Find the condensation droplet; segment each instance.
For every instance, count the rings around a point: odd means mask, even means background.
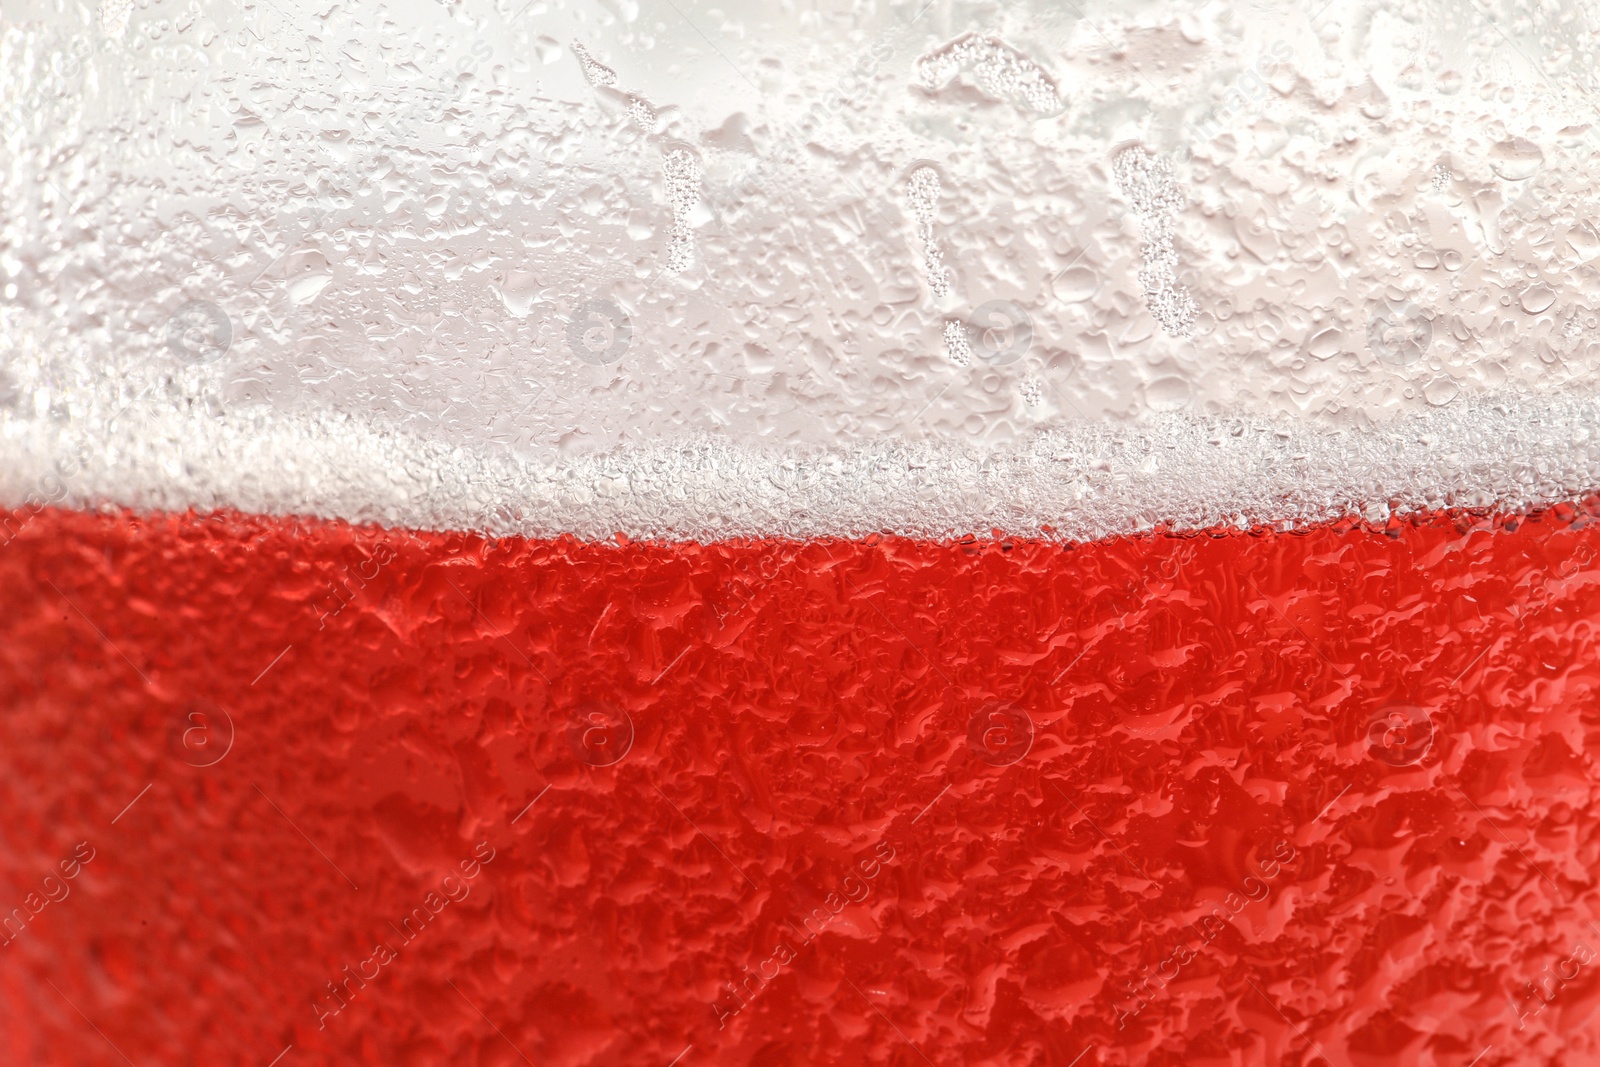
[[[1052,284],[1052,291],[1056,298],[1064,302],[1079,302],[1091,298],[1099,287],[1099,277],[1093,269],[1085,266],[1079,266],[1063,271],[1054,278]]]
[[[1146,400],[1152,410],[1161,411],[1175,411],[1187,407],[1190,401],[1192,390],[1190,384],[1186,379],[1176,376],[1166,376],[1149,383],[1145,389]]]
[[[332,280],[330,275],[322,273],[314,273],[300,277],[290,284],[287,289],[287,294],[290,300],[297,304],[307,304],[314,300]]]
[[[1342,347],[1342,333],[1336,328],[1331,327],[1321,331],[1312,337],[1309,346],[1310,353],[1317,358],[1325,360],[1339,353]]]
[[[1544,163],[1544,154],[1536,144],[1524,138],[1516,137],[1497,143],[1490,152],[1490,166],[1494,173],[1505,180],[1521,181],[1532,177]]]
[[[548,65],[557,62],[561,55],[561,47],[558,41],[547,36],[538,36],[534,42],[535,52],[542,64]]]
[[[1360,113],[1368,119],[1378,120],[1388,116],[1390,109],[1390,102],[1387,95],[1369,78],[1361,96]]]
[[[1555,295],[1551,287],[1543,283],[1537,283],[1528,287],[1521,295],[1520,302],[1523,310],[1530,314],[1539,314],[1549,309],[1555,301]]]
[[[1428,383],[1424,388],[1424,398],[1431,404],[1435,406],[1444,406],[1456,399],[1460,392],[1460,387],[1454,380],[1448,377],[1439,377]]]

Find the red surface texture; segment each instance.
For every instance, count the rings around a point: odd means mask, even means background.
[[[11,516],[0,553],[0,915],[0,1063],[544,1065],[1057,1064],[1592,1064],[1600,1061],[1600,901],[1597,529],[1580,509],[1510,520],[1447,514],[1392,528],[1125,539],[1077,547],[997,540],[953,545],[900,541],[670,545],[507,541],[250,518],[44,512]]]

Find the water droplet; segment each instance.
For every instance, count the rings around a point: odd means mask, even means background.
[[[1536,144],[1524,138],[1518,137],[1499,142],[1490,152],[1490,165],[1495,174],[1508,181],[1521,181],[1530,178],[1537,172],[1544,162],[1544,154]]]
[[[1543,283],[1536,283],[1525,290],[1521,297],[1521,307],[1530,314],[1539,314],[1549,309],[1554,302],[1555,294],[1549,286]]]
[[[557,62],[562,55],[562,48],[556,40],[547,36],[540,36],[534,42],[535,52],[542,63],[546,65]]]
[[[290,299],[297,304],[308,304],[333,280],[330,275],[319,273],[313,273],[302,277],[290,284],[287,291]]]
[[[539,285],[537,276],[529,272],[519,271],[510,271],[496,288],[497,292],[507,311],[516,317],[527,317],[532,310],[539,294]]]
[[[1567,233],[1567,241],[1574,251],[1582,258],[1588,259],[1600,252],[1600,236],[1589,222],[1580,222]]]
[[[1439,377],[1428,383],[1424,388],[1424,397],[1431,404],[1435,406],[1444,406],[1456,399],[1460,392],[1460,387],[1454,380],[1448,377]]]
[[[1446,70],[1439,74],[1436,83],[1439,93],[1447,95],[1452,95],[1460,91],[1463,85],[1463,76],[1455,70]]]
[[[1064,302],[1077,302],[1086,300],[1093,296],[1099,285],[1099,277],[1092,268],[1085,266],[1077,266],[1062,272],[1052,280],[1052,291],[1056,298]]]
[[[1319,359],[1328,359],[1340,352],[1342,345],[1342,334],[1337,328],[1329,327],[1316,334],[1310,341],[1309,350],[1313,356]]]
[[[1149,383],[1145,389],[1146,399],[1150,408],[1155,411],[1176,411],[1188,406],[1192,392],[1190,384],[1186,379],[1176,376],[1166,376]]]
[[[1390,110],[1390,103],[1388,98],[1376,84],[1369,79],[1364,91],[1360,109],[1361,114],[1370,119],[1377,120],[1386,117]]]

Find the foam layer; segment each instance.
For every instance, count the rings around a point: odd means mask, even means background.
[[[1357,514],[1379,522],[1391,514],[1441,506],[1521,508],[1575,497],[1600,482],[1600,397],[1586,393],[1502,401],[1468,400],[1451,409],[1404,416],[1367,429],[1322,433],[1293,421],[1166,415],[1132,427],[1094,426],[1039,433],[1017,448],[987,452],[937,438],[832,448],[779,448],[707,436],[663,442],[626,442],[611,451],[564,456],[441,442],[352,414],[177,414],[164,400],[141,398],[55,425],[48,420],[0,420],[0,446],[10,461],[0,482],[0,498],[9,503],[117,504],[140,509],[234,508],[269,514],[304,514],[425,529],[467,529],[506,534],[706,540],[740,537],[857,536],[880,531],[939,538],[992,531],[1086,540],[1150,528],[1303,523]]]

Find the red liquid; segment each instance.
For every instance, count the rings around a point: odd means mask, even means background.
[[[1452,514],[1397,528],[1127,539],[1075,547],[1009,541],[678,545],[506,541],[244,517],[94,515],[46,510],[0,549],[3,843],[0,1061],[18,1064],[501,1064],[860,1064],[1427,1064],[1595,1063],[1600,939],[1595,785],[1600,567],[1587,511],[1505,523]]]

